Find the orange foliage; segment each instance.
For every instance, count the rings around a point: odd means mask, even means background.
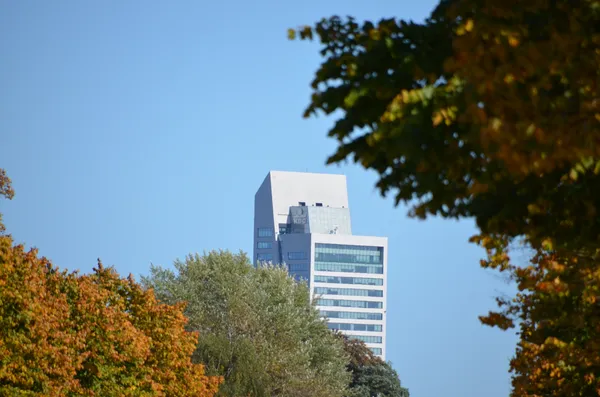
[[[92,275],[82,275],[60,271],[46,259],[37,257],[36,249],[26,252],[22,245],[13,246],[10,236],[0,236],[0,395],[62,396],[67,395],[102,396],[214,396],[222,379],[205,375],[203,366],[190,363],[198,335],[184,331],[185,320],[181,306],[171,306],[157,303],[152,291],[145,291],[130,277],[122,280],[112,268],[104,268],[100,262]]]
[[[600,14],[598,1],[498,0],[455,0],[450,8],[449,16],[452,20],[461,22],[453,39],[454,56],[445,63],[449,72],[456,74],[468,81],[475,96],[485,107],[473,107],[463,118],[478,127],[487,152],[501,159],[506,167],[516,174],[545,174],[569,164],[579,164],[575,172],[583,173],[590,168],[600,170],[600,109],[598,101],[598,66],[600,62]]]
[[[507,255],[508,240],[489,237],[477,240],[488,250],[488,257],[497,259],[481,262],[484,267],[497,268],[508,273],[517,284],[519,292],[514,299],[497,299],[502,312],[493,312],[481,319],[483,323],[505,329],[518,325],[520,337],[515,357],[511,361],[510,366],[513,373],[513,397],[543,396],[600,396],[600,355],[600,268],[594,255],[586,255],[584,251],[576,253],[550,249],[553,247],[539,248],[527,267],[512,265]]]

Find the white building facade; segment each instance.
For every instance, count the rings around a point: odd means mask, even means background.
[[[255,195],[254,228],[254,263],[267,262],[286,265],[290,273],[298,280],[303,279],[307,281],[313,298],[323,317],[327,318],[329,327],[357,339],[363,340],[374,353],[385,360],[386,333],[387,259],[387,238],[353,235],[347,193],[346,177],[342,175],[271,171],[267,176]]]

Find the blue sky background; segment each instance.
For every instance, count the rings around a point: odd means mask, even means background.
[[[422,21],[434,7],[434,1],[319,1],[287,2],[270,0],[209,2],[197,1],[56,1],[0,0],[0,164],[13,179],[16,195],[12,202],[0,201],[0,209],[15,240],[37,248],[61,267],[89,272],[99,258],[123,274],[145,275],[151,263],[170,266],[173,260],[194,252],[220,248],[252,252],[253,195],[269,170],[345,173],[348,180],[353,229],[358,234],[389,236],[388,356],[413,397],[506,397],[510,389],[508,362],[514,351],[515,335],[480,326],[477,317],[494,307],[493,296],[508,289],[496,276],[477,267],[483,252],[466,241],[476,230],[472,221],[414,220],[406,218],[406,208],[395,208],[391,198],[383,199],[374,189],[375,175],[355,165],[325,167],[324,161],[336,146],[325,134],[335,120],[322,117],[306,120],[301,117],[310,95],[309,83],[320,62],[317,43],[288,42],[286,28],[312,23],[327,15],[352,15],[361,20],[393,16]]]

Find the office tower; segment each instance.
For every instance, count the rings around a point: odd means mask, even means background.
[[[254,230],[254,263],[271,262],[275,264],[285,264],[292,275],[298,280],[306,280],[322,316],[327,318],[330,329],[336,329],[353,338],[363,340],[375,354],[385,359],[386,327],[387,257],[387,238],[353,235],[347,194],[346,177],[341,175],[270,171],[255,195]]]

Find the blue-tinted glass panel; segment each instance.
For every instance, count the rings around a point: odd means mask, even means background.
[[[382,320],[384,316],[380,313],[358,312],[331,311],[327,311],[321,310],[320,312],[321,316],[330,319],[340,318],[343,319],[350,319],[371,320]]]
[[[383,274],[383,266],[372,266],[362,265],[346,264],[315,262],[315,270],[320,271],[340,272],[359,273]]]
[[[266,242],[261,241],[257,242],[257,248],[260,249],[271,249],[273,244],[272,242]]]
[[[383,247],[350,245],[328,244],[317,243],[315,246],[315,270],[322,271],[362,273],[383,274]]]
[[[288,252],[288,259],[293,260],[301,260],[306,259],[306,252],[302,251],[298,252]]]
[[[309,265],[307,264],[288,264],[288,268],[290,272],[299,272],[304,271],[308,272]]]
[[[370,350],[374,353],[372,354],[378,355],[382,355],[382,349],[380,348],[375,348],[371,347]]]
[[[333,330],[350,331],[378,332],[382,332],[382,325],[372,324],[360,324],[338,323],[328,323],[328,327]]]
[[[266,227],[262,228],[258,228],[258,237],[272,237],[274,232],[272,227]]]
[[[317,243],[315,246],[315,259],[322,262],[345,263],[376,264],[383,264],[383,247],[366,246],[331,244],[327,244]]]
[[[373,278],[349,277],[329,276],[315,275],[314,279],[315,283],[324,283],[347,284],[351,284],[370,285],[379,286],[383,285],[383,279],[379,278]]]
[[[366,343],[382,343],[382,337],[380,336],[373,336],[353,335],[348,335],[349,338],[353,339],[360,340]]]
[[[315,294],[324,295],[335,295],[358,296],[383,297],[383,290],[354,289],[356,288],[342,288],[320,287],[316,287],[314,290]]]
[[[383,308],[383,302],[358,301],[354,300],[345,300],[323,299],[318,299],[316,304],[319,306],[334,306],[345,307],[368,308]]]
[[[260,261],[272,261],[273,257],[274,256],[270,253],[258,253],[257,256],[257,260]]]

